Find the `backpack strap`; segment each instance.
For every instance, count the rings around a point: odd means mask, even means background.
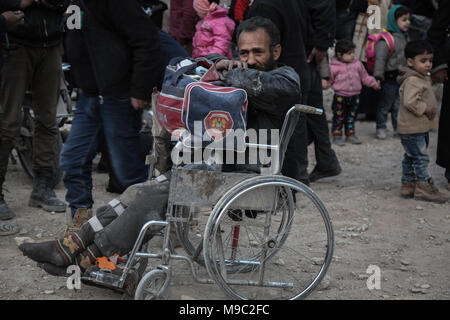
[[[392,56],[394,52],[395,44],[395,40],[391,33],[386,30],[387,29],[382,29],[381,35],[383,39],[384,39],[388,46],[390,51],[390,55]]]

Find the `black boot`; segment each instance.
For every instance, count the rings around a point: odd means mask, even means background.
[[[1,139],[0,142],[0,220],[7,220],[11,219],[15,217],[15,215],[10,209],[6,203],[4,199],[3,190],[3,186],[5,179],[9,157],[13,145],[11,141],[6,139]]]
[[[34,179],[33,184],[33,189],[29,201],[29,207],[39,207],[47,211],[52,212],[66,212],[66,204],[57,198],[51,186],[52,174],[52,169],[43,169],[41,170],[36,170]]]
[[[11,219],[15,217],[15,215],[10,209],[6,203],[3,195],[1,192],[1,186],[0,189],[0,220],[7,220]]]
[[[93,242],[96,234],[89,223],[85,223],[79,232],[72,232],[65,238],[56,240],[39,243],[25,243],[20,245],[19,248],[23,253],[24,255],[33,260],[40,263],[49,263],[54,265],[63,267],[76,264],[75,257],[87,249],[89,245]]]

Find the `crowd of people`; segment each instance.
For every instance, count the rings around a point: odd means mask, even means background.
[[[355,124],[358,114],[375,112],[376,128],[374,139],[387,139],[387,121],[390,113],[394,133],[405,151],[402,167],[401,196],[442,203],[449,199],[437,189],[427,169],[430,159],[427,150],[430,130],[439,127],[437,164],[444,168],[450,191],[450,96],[447,72],[449,60],[450,4],[446,1],[399,1],[259,0],[233,0],[229,7],[217,0],[170,0],[170,27],[165,32],[159,15],[152,11],[161,1],[137,0],[4,0],[0,5],[0,30],[3,48],[3,64],[0,103],[2,113],[0,155],[0,189],[4,182],[9,156],[20,127],[20,108],[25,91],[30,88],[33,93],[35,120],[33,169],[35,176],[28,205],[50,211],[66,211],[66,204],[57,198],[50,183],[52,158],[59,157],[66,191],[66,199],[73,218],[71,229],[64,238],[49,242],[23,244],[18,248],[50,274],[65,276],[67,265],[78,264],[83,271],[94,265],[97,257],[123,255],[130,251],[143,224],[151,219],[165,219],[171,168],[166,157],[157,157],[158,179],[149,176],[147,167],[139,152],[142,111],[150,106],[154,88],[161,89],[165,67],[173,57],[207,57],[223,75],[225,84],[244,89],[249,97],[248,125],[256,129],[280,129],[289,106],[300,103],[324,109],[323,90],[331,87],[334,91],[331,135],[325,111],[322,115],[301,114],[286,151],[282,173],[307,185],[320,179],[339,175],[343,171],[332,145],[342,147],[346,143],[361,144]],[[69,136],[59,156],[50,147],[56,140],[55,117],[63,48],[73,71],[73,84],[80,93]],[[92,165],[102,143],[106,145],[111,173],[124,193],[92,214]],[[0,192],[0,235],[11,235],[19,230],[8,221],[15,216]],[[77,5],[83,13],[81,29],[64,30],[64,12],[71,3]],[[367,8],[376,4],[381,24],[376,30],[367,27]],[[444,94],[440,114],[432,83],[444,83]],[[314,143],[316,165],[308,172],[308,147]],[[156,139],[167,139],[153,131]],[[331,47],[335,57],[328,59]],[[418,24],[429,20],[426,27]]]

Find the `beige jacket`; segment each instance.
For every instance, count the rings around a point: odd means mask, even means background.
[[[397,79],[400,85],[400,101],[398,117],[398,133],[405,134],[426,133],[438,126],[438,104],[432,86],[431,80],[429,76],[424,76],[409,67],[401,67],[399,69],[400,74]],[[436,117],[430,121],[424,113],[428,105],[431,106],[436,110]]]

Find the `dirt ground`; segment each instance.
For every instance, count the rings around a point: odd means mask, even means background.
[[[335,234],[335,247],[333,261],[325,279],[308,298],[312,300],[371,299],[398,299],[443,300],[450,299],[450,207],[450,203],[434,204],[400,197],[401,162],[403,154],[400,140],[390,137],[385,141],[374,140],[375,123],[371,122],[357,122],[357,132],[364,144],[358,145],[333,146],[344,170],[340,176],[314,183],[310,186],[322,199],[330,212]],[[81,290],[74,291],[66,288],[66,278],[59,278],[48,275],[33,262],[22,255],[17,246],[18,238],[30,238],[37,241],[52,239],[65,224],[65,214],[51,213],[27,207],[28,198],[32,188],[31,183],[19,164],[10,164],[5,186],[5,197],[10,207],[17,215],[16,222],[23,228],[19,234],[0,238],[0,300],[16,299],[21,300],[62,300],[123,299],[122,295],[111,290],[82,284]],[[190,278],[188,269],[176,267],[177,276],[172,279],[170,299],[225,299],[224,294],[214,285],[197,284]],[[432,132],[429,150],[431,158],[430,171],[438,187],[447,194],[444,170],[435,164],[437,132]],[[95,208],[105,204],[117,195],[105,192],[107,175],[94,173]],[[381,289],[368,290],[367,283],[369,275],[366,271],[371,264],[379,267],[381,272]],[[55,189],[58,196],[64,200],[65,191],[62,183]],[[314,165],[314,150],[310,148],[310,171]]]

